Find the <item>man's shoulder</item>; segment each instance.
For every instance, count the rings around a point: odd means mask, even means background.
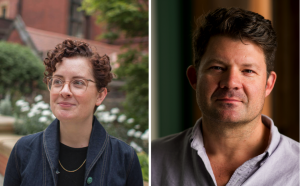
[[[151,148],[152,154],[167,152],[171,152],[175,150],[178,151],[179,148],[183,148],[185,146],[189,144],[189,141],[191,137],[192,132],[192,128],[190,128],[186,130],[179,133],[174,134],[157,139],[152,141],[151,144]]]
[[[284,149],[284,151],[288,152],[288,153],[290,156],[295,155],[295,158],[299,159],[300,146],[299,142],[296,141],[282,134],[280,134],[280,140],[279,147],[283,149]]]

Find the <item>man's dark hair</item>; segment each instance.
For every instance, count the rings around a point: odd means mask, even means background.
[[[201,59],[205,52],[209,41],[212,36],[219,35],[223,35],[228,36],[234,39],[240,39],[244,44],[243,39],[247,39],[255,43],[262,48],[264,53],[266,62],[267,70],[268,75],[274,68],[275,53],[277,48],[276,35],[270,20],[264,19],[264,17],[256,13],[238,8],[220,8],[201,16],[197,21],[197,26],[193,34],[193,39],[192,43],[194,56],[193,61],[195,67],[198,71]]]

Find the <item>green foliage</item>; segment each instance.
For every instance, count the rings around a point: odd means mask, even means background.
[[[137,155],[139,159],[139,162],[141,166],[143,178],[143,180],[148,182],[149,181],[149,177],[148,179],[149,171],[148,173],[149,168],[148,157],[146,153],[142,152],[140,153],[137,154]]]
[[[118,78],[126,80],[126,84],[123,88],[126,92],[126,98],[123,104],[124,104],[125,114],[129,117],[135,118],[136,123],[139,123],[142,131],[146,130],[148,127],[148,73],[149,75],[148,68],[148,55],[146,54],[143,55],[141,51],[137,51],[136,49],[131,49],[124,53],[119,55],[118,59],[120,66],[115,72],[118,76]]]
[[[123,31],[127,37],[146,36],[148,35],[148,0],[83,0],[81,9],[86,11],[87,14],[92,14],[97,15],[97,22],[105,22],[107,27],[107,32],[112,34],[105,33],[102,37],[110,36],[107,39],[111,36],[115,39],[117,35],[118,37]]]
[[[0,100],[0,114],[10,116],[12,115],[12,108],[10,99],[8,97],[4,98],[6,99]]]
[[[34,55],[29,48],[17,44],[13,44],[4,42],[0,42],[0,94],[2,98],[6,92],[10,92],[13,96],[13,94],[18,91],[24,93],[22,94],[27,94],[31,93],[32,89],[36,88],[39,89],[45,89],[45,86],[42,81],[44,68],[41,60]]]
[[[36,133],[45,130],[51,122],[49,120],[47,124],[43,122],[40,122],[39,119],[41,117],[41,113],[30,118],[25,116],[15,117],[16,119],[14,125],[15,133],[19,135],[26,135]]]

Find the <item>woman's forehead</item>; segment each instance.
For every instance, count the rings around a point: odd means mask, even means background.
[[[64,58],[63,57],[62,62],[56,64],[56,70],[53,74],[53,76],[58,75],[56,76],[65,77],[65,76],[72,77],[78,77],[91,78],[93,73],[92,65],[88,59],[89,58],[83,57],[74,57],[70,58]]]

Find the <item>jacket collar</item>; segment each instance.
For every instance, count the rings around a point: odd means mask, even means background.
[[[109,140],[109,136],[108,134],[96,118],[95,115],[93,121],[93,126],[90,138],[87,155],[86,166],[86,174],[87,176],[97,161],[103,153],[107,145]],[[52,175],[54,179],[54,183],[56,183],[56,172],[58,169],[59,148],[60,144],[59,129],[59,120],[55,119],[44,131],[43,140],[43,145],[45,153],[51,169]]]

